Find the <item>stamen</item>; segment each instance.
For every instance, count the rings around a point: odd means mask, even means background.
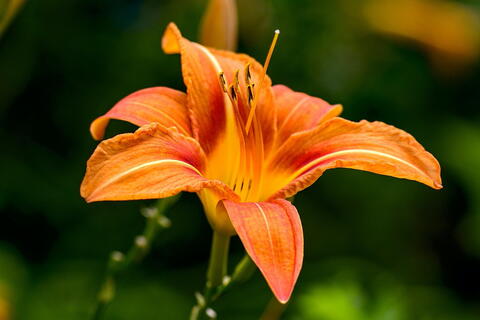
[[[232,101],[235,102],[237,101],[237,95],[236,90],[234,84],[231,84],[229,87],[228,92],[229,90],[229,95]]]
[[[248,96],[248,104],[251,105],[252,105],[252,101],[254,100],[254,86],[255,85],[251,84],[247,86]]]
[[[251,83],[251,74],[250,69],[251,63],[248,63],[245,68],[245,81],[247,86],[249,86]]]
[[[226,93],[227,93],[227,82],[225,78],[224,72],[223,71],[219,73],[219,79],[222,90]]]
[[[245,129],[246,130],[246,134],[248,134],[253,118],[255,111],[257,103],[257,101],[256,97],[258,97],[264,81],[273,52],[279,36],[280,32],[281,31],[277,29],[275,32],[270,48],[263,67],[263,71],[261,79],[257,91],[258,89],[256,96],[255,96],[251,106],[250,112],[247,121]],[[249,68],[248,67],[247,72],[249,72]]]

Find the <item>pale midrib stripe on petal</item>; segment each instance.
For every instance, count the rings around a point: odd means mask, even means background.
[[[131,173],[146,167],[164,164],[177,164],[189,168],[197,173],[201,176],[203,175],[193,166],[185,162],[179,160],[169,159],[165,159],[161,160],[158,160],[142,164],[129,169],[113,177],[106,182],[101,185],[102,186],[97,187],[90,197],[94,194],[104,189],[116,181],[130,174]]]
[[[380,157],[392,159],[401,163],[413,169],[418,172],[423,176],[426,174],[421,170],[415,166],[404,160],[395,156],[382,152],[364,149],[350,149],[348,150],[344,150],[331,153],[328,154],[316,159],[298,170],[292,175],[292,180],[313,167],[317,164],[327,159],[348,154],[352,154],[356,153],[367,154],[375,155]]]
[[[270,229],[270,225],[267,218],[265,213],[261,206],[257,203],[254,203],[258,208],[260,212],[261,213],[266,226],[270,245],[274,256],[274,261],[275,273],[277,277],[278,275],[277,267],[275,263],[277,261],[277,257],[276,250],[275,250],[271,234]]]

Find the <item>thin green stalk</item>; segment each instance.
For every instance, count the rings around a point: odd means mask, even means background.
[[[228,255],[229,246],[230,242],[230,236],[221,234],[217,232],[214,232],[213,236],[210,259],[207,274],[207,288],[213,288],[217,287],[223,283],[223,280],[227,273]]]
[[[195,295],[197,303],[192,309],[190,320],[197,320],[206,318],[209,319],[216,319],[216,314],[214,310],[210,308],[210,305],[226,292],[236,285],[247,281],[253,274],[256,269],[255,265],[249,256],[245,254],[244,258],[237,264],[232,275],[227,277],[224,272],[223,274],[222,281],[216,286],[209,287],[207,284],[203,295],[197,292]],[[209,266],[209,272],[212,270]],[[212,245],[213,250],[214,245]]]
[[[228,259],[228,253],[230,241],[230,236],[214,231],[213,236],[209,264],[207,271],[207,276],[206,283],[203,295],[197,292],[195,295],[197,303],[192,309],[191,313],[190,320],[197,320],[201,319],[205,316],[209,319],[216,319],[216,314],[209,306],[217,288],[222,285],[227,273]]]
[[[119,251],[115,251],[111,253],[104,280],[98,294],[97,301],[91,320],[97,320],[101,319],[109,303],[113,300],[115,293],[116,281],[120,273],[126,270],[134,264],[141,262],[148,253],[154,240],[161,230],[168,228],[171,224],[170,220],[165,216],[165,212],[177,201],[179,196],[158,200],[155,207],[142,209],[142,213],[146,220],[146,224],[143,233],[135,238],[133,245],[125,254]]]
[[[265,310],[260,319],[261,320],[279,320],[282,315],[286,309],[287,308],[287,304],[283,304],[278,301],[275,297],[272,297],[267,305],[266,309]]]

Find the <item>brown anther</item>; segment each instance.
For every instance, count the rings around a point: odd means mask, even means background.
[[[254,99],[254,84],[250,84],[247,86],[248,96],[248,102],[250,106],[251,104]]]
[[[229,86],[228,90],[230,97],[233,101],[237,101],[237,93],[233,84]]]
[[[220,84],[222,88],[222,89],[226,94],[227,92],[227,82],[225,78],[224,72],[223,71],[219,73],[219,78]]]
[[[249,86],[251,83],[251,78],[252,80],[250,69],[251,63],[248,63],[245,68],[245,81],[247,86]]]

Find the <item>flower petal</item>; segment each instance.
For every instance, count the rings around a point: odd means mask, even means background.
[[[294,91],[283,85],[276,85],[272,87],[275,98],[275,104],[278,116],[277,120],[278,134],[277,144],[280,145],[284,142],[293,134],[297,132],[315,128],[319,123],[337,116],[342,112],[342,105],[331,105],[322,99],[313,97],[306,94]]]
[[[170,23],[165,32],[162,41],[162,47],[167,54],[181,53],[182,69],[185,84],[187,88],[187,100],[194,136],[200,143],[207,154],[212,150],[226,127],[226,110],[224,93],[220,85],[219,76],[221,69],[217,62],[207,49],[200,45],[189,41],[182,36],[176,25]]]
[[[161,198],[171,196],[182,191],[196,192],[206,187],[211,188],[222,194],[229,195],[234,193],[221,182],[204,178],[201,174],[205,164],[205,157],[200,147],[196,141],[179,133],[173,128],[168,129],[157,123],[152,123],[142,127],[134,133],[122,134],[101,142],[87,163],[87,171],[81,186],[81,195],[89,202],[111,200],[127,200]]]
[[[392,126],[379,122],[362,121],[357,123],[340,118],[334,118],[319,125],[316,129],[293,135],[283,146],[270,164],[270,173],[276,180],[272,179],[270,191],[281,186],[279,191],[270,193],[272,198],[289,197],[311,185],[327,169],[339,167],[357,169],[390,176],[418,181],[436,189],[442,188],[440,173],[440,167],[438,161],[428,152],[409,134]]]
[[[289,202],[285,200],[275,200],[267,202],[247,203],[239,203],[224,199],[223,203],[231,221],[247,252],[259,268],[279,302],[285,303],[289,300],[302,266],[303,258],[303,233],[300,219],[296,208]]]
[[[250,63],[251,82],[256,84],[257,90],[263,76],[263,67],[250,56],[219,50],[209,49],[183,38],[175,24],[171,23],[167,28],[162,40],[162,46],[165,52],[170,54],[177,53],[181,54],[183,76],[187,89],[187,96],[193,132],[207,154],[211,152],[226,130],[228,120],[232,124],[229,128],[236,128],[237,124],[236,120],[231,120],[228,115],[239,115],[240,120],[245,121],[249,111],[245,71],[246,65]],[[261,123],[262,135],[267,149],[275,136],[276,118],[276,110],[272,106],[273,96],[271,90],[271,79],[265,75],[261,92],[258,92],[256,115]],[[234,84],[235,73],[239,70],[238,103],[239,110],[235,110],[220,84],[219,75],[223,71],[228,84]]]
[[[186,105],[186,95],[182,92],[164,87],[155,87],[141,90],[129,95],[121,100],[110,110],[104,115],[93,121],[90,127],[91,133],[94,139],[99,140],[103,138],[105,131],[110,119],[114,119],[127,121],[138,126],[141,126],[153,122],[157,122],[167,127],[176,127],[179,131],[188,136],[191,136],[190,122],[188,116],[188,111]]]

